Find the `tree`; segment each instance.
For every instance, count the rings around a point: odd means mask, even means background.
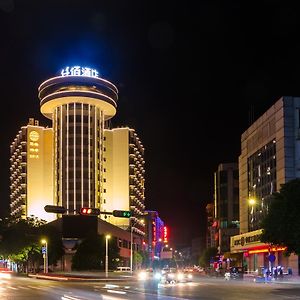
[[[134,251],[133,256],[133,261],[136,269],[140,269],[142,265],[143,261],[143,256],[141,251]]]
[[[272,245],[279,246],[286,246],[287,248],[286,254],[294,253],[300,256],[300,179],[294,179],[282,185],[279,192],[274,193],[270,198],[270,203],[268,213],[261,223],[261,227],[263,230],[261,240]]]
[[[202,254],[199,259],[199,265],[202,267],[209,267],[210,265],[210,260],[216,256],[218,252],[217,248],[215,247],[210,247],[206,249],[205,250]]]
[[[72,260],[72,269],[77,270],[104,270],[105,266],[105,236],[91,233],[77,246],[77,250]],[[116,242],[115,238],[109,239],[108,247],[109,269],[114,269],[118,260],[119,256],[119,249]]]
[[[17,264],[18,271],[23,271],[27,272],[29,268],[35,271],[37,270],[42,262],[41,245],[41,239],[43,238],[48,241],[48,252],[49,264],[56,264],[57,261],[64,253],[61,237],[59,233],[55,228],[50,226],[44,221],[34,217],[30,217],[25,219],[21,219],[5,218],[0,221],[0,234],[1,238],[0,247],[0,256],[9,259]]]
[[[40,250],[38,243],[36,229],[45,222],[31,217],[26,219],[16,219],[10,218],[2,219],[0,227],[1,234],[0,253],[2,257],[7,258],[16,263],[18,271],[27,271],[29,261],[36,257],[36,254],[39,254]]]

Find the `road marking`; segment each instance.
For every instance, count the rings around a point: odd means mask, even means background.
[[[18,289],[16,287],[8,286],[7,288],[9,289],[16,290]]]
[[[109,290],[108,288],[107,292],[111,293],[122,294],[126,294],[126,292],[125,291],[113,290]]]

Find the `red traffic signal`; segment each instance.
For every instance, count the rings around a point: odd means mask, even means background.
[[[80,209],[80,213],[81,215],[92,216],[98,216],[100,214],[100,210],[97,208],[84,207]]]

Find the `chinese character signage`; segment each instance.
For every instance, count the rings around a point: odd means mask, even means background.
[[[97,70],[95,69],[90,68],[86,67],[75,66],[73,67],[68,67],[64,68],[61,72],[61,76],[75,76],[92,77],[99,77],[99,74]]]
[[[163,231],[164,239],[164,243],[167,243],[168,241],[168,229],[165,225],[164,228],[164,233]]]

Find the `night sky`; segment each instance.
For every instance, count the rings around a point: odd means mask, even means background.
[[[176,245],[189,244],[192,238],[203,236],[205,228],[205,205],[213,200],[213,173],[221,162],[237,162],[240,151],[240,137],[250,124],[282,96],[300,96],[300,10],[295,1],[190,1],[98,1],[0,0],[0,64],[1,68],[0,167],[1,174],[0,189],[0,207],[2,215],[8,206],[9,194],[9,145],[22,125],[26,125],[30,116],[39,119],[41,125],[52,125],[40,112],[37,90],[40,83],[69,65],[89,66],[98,69],[102,76],[116,84],[119,89],[118,112],[111,122],[114,127],[127,125],[135,129],[145,148],[146,174],[146,209],[158,211],[160,216],[170,228],[171,237]]]

